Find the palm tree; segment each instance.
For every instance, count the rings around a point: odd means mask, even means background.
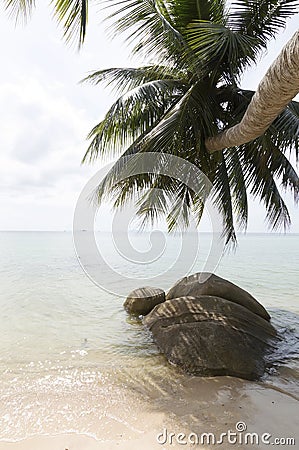
[[[115,68],[93,72],[86,80],[94,84],[103,83],[114,86],[120,95],[101,122],[92,129],[89,136],[91,142],[85,155],[84,163],[109,154],[135,155],[147,152],[169,153],[179,156],[194,164],[208,176],[214,187],[214,202],[223,216],[224,232],[228,242],[236,242],[235,225],[245,229],[248,218],[248,194],[252,194],[265,204],[269,224],[273,229],[290,225],[289,211],[281,195],[282,188],[293,192],[295,200],[298,200],[299,183],[298,176],[288,157],[292,151],[299,157],[299,104],[293,101],[286,106],[270,126],[250,142],[234,142],[235,147],[211,154],[207,149],[214,140],[219,141],[218,133],[231,128],[240,123],[255,93],[239,87],[241,77],[247,67],[256,62],[261,51],[267,48],[267,44],[285,24],[287,18],[297,13],[298,7],[297,0],[185,0],[111,0],[112,10],[110,17],[117,32],[125,32],[128,40],[135,42],[133,52],[138,55],[147,55],[149,64],[138,68]],[[121,182],[116,183],[118,173],[126,160],[120,158],[98,189],[98,201],[105,197],[116,197],[114,204],[117,208],[133,197],[139,206],[138,215],[145,220],[152,220],[162,213],[166,216],[171,230],[181,221],[188,225],[190,206],[199,222],[203,209],[201,199],[184,184],[171,178],[155,174],[132,176]],[[88,0],[54,0],[55,15],[63,25],[67,41],[79,35],[79,46],[84,42],[88,15]],[[26,17],[35,5],[34,0],[4,0],[6,7],[17,16],[22,12]]]
[[[85,80],[95,84],[102,83],[114,86],[120,96],[111,107],[102,121],[93,128],[89,135],[91,142],[82,161],[87,162],[112,153],[127,156],[148,152],[169,153],[181,157],[194,164],[207,175],[214,187],[214,202],[223,217],[224,233],[228,242],[236,242],[236,225],[241,229],[246,227],[248,219],[248,195],[252,194],[265,204],[269,224],[272,228],[287,227],[290,223],[290,216],[280,189],[290,190],[298,200],[299,181],[296,171],[287,157],[292,150],[299,156],[299,103],[292,101],[263,134],[250,142],[210,154],[205,145],[206,139],[240,122],[255,92],[239,88],[240,79],[245,69],[256,61],[261,51],[267,48],[267,43],[285,24],[287,18],[297,13],[297,1],[260,1],[236,0],[228,7],[224,0],[181,1],[177,0],[122,0],[111,14],[117,32],[126,32],[128,40],[135,42],[133,53],[147,55],[150,64],[137,68],[114,68],[93,72]],[[124,160],[119,159],[98,188],[98,202],[105,198],[115,198],[114,204],[117,208],[133,198],[138,206],[137,215],[144,220],[152,220],[161,214],[165,215],[171,230],[181,221],[187,226],[191,208],[199,222],[203,209],[201,199],[184,184],[169,177],[153,174],[129,176],[121,182],[115,182]]]
[[[206,140],[206,148],[211,152],[222,150],[224,148],[236,146],[250,141],[263,134],[274,120],[286,107],[299,91],[299,31],[297,31],[283,49],[278,57],[270,67],[258,87],[240,123]]]

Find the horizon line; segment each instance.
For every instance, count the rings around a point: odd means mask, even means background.
[[[19,232],[22,233],[28,232],[45,233],[71,233],[74,231],[70,229],[60,230],[47,230],[33,229],[25,230],[19,229],[21,230],[15,229],[12,230],[8,229],[0,229],[0,233],[6,233],[10,232],[15,233]],[[255,234],[274,235],[299,235],[299,230],[298,232],[294,231],[295,232],[281,231],[282,232],[274,231],[237,231],[236,234],[239,235]],[[157,229],[151,230],[144,230],[133,229],[128,231],[128,232],[149,233],[155,231],[160,231],[168,233],[169,235],[173,234],[177,234],[179,232],[169,232],[166,230],[161,230]],[[114,233],[112,230],[101,230],[89,230],[95,232]],[[201,234],[213,234],[213,231],[197,231]],[[185,233],[196,233],[196,231],[190,231],[186,230]],[[116,231],[119,233],[127,232],[126,230],[123,231],[121,230]],[[88,230],[82,229],[81,232],[88,232]]]

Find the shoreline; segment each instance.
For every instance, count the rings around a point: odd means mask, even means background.
[[[94,422],[94,429],[102,436],[99,440],[80,432],[63,432],[52,435],[37,435],[13,442],[1,440],[0,435],[0,450],[113,450],[117,449],[130,450],[143,450],[193,448],[208,448],[201,445],[200,440],[194,446],[189,443],[183,445],[178,443],[176,439],[179,433],[185,433],[186,439],[193,433],[200,437],[204,433],[213,433],[217,440],[221,434],[230,430],[235,432],[237,423],[243,423],[248,433],[256,433],[261,440],[261,436],[269,433],[271,442],[277,438],[292,438],[298,443],[299,418],[298,413],[298,400],[279,388],[258,382],[247,382],[243,380],[228,377],[206,378],[186,377],[183,383],[177,391],[165,393],[151,399],[144,399],[140,392],[126,399],[132,401],[126,420],[121,423],[114,420],[113,414],[100,419],[91,415],[89,420]],[[226,442],[221,445],[212,445],[207,447],[222,449],[235,448],[244,448],[244,445],[232,444]],[[259,441],[259,445],[249,445],[245,448],[270,448]],[[169,437],[171,433],[175,434],[170,443]],[[116,412],[123,405],[115,405]],[[156,439],[160,434],[160,444]]]

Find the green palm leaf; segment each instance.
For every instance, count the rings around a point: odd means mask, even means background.
[[[54,8],[54,15],[57,19],[59,24],[62,24],[65,40],[68,42],[79,39],[79,48],[83,43],[85,38],[88,19],[88,0],[52,0],[51,3]],[[4,0],[4,4],[10,15],[16,19],[16,21],[21,20],[27,20],[30,16],[36,4],[36,0]]]
[[[233,31],[224,25],[220,24],[201,21],[196,21],[189,25],[187,32],[187,38],[188,42],[198,59],[205,62],[205,69],[206,73],[212,72],[217,81],[220,78],[230,77],[228,78],[238,77],[250,63],[255,62],[257,55],[257,41],[255,37],[250,36]]]
[[[52,0],[55,6],[55,15],[57,18],[59,23],[62,23],[64,31],[64,36],[67,42],[71,41],[79,35],[79,47],[83,44],[86,33],[86,29],[88,20],[88,0]]]
[[[164,65],[168,63],[183,70],[189,66],[193,57],[193,65],[196,66],[198,62],[193,56],[182,34],[175,28],[171,17],[167,13],[166,2],[162,1],[148,0],[121,0],[123,1],[113,3],[113,12],[109,15],[108,20],[113,19],[113,31],[126,34],[126,40],[131,43],[137,42],[132,51],[135,54],[147,55],[147,57],[152,58],[156,63]]]
[[[221,155],[221,161],[217,166],[213,180],[213,188],[214,200],[215,204],[219,210],[222,214],[223,218],[223,235],[226,239],[226,243],[236,244],[236,234],[235,229],[233,208],[231,190],[230,182],[227,167],[225,156],[225,150]]]
[[[23,20],[26,22],[29,17],[31,16],[32,12],[35,7],[35,0],[5,0],[4,3],[5,8],[9,13],[9,15],[17,21]]]
[[[275,143],[282,151],[286,152],[287,150],[291,153],[294,150],[298,162],[299,158],[299,102],[292,101],[278,117],[272,125],[270,129],[276,137]]]
[[[92,139],[91,143],[82,161],[91,161],[100,154],[103,155],[107,152],[119,154],[123,148],[129,145],[141,134],[147,133],[155,127],[157,121],[161,120],[164,115],[173,103],[174,104],[179,96],[186,88],[180,81],[172,80],[158,80],[145,83],[120,97],[112,106],[107,113],[103,121],[101,122],[92,129],[88,137]]]
[[[162,80],[166,81],[175,80],[181,83],[183,82],[188,83],[188,74],[183,72],[179,72],[176,70],[172,70],[170,67],[153,65],[151,66],[147,66],[135,68],[113,68],[96,71],[92,73],[82,80],[82,82],[88,82],[92,84],[97,85],[101,83],[107,86],[112,86],[117,93],[122,94],[138,87],[146,83],[153,81]]]
[[[250,186],[251,193],[256,197],[258,197],[265,205],[267,212],[266,218],[269,225],[273,230],[286,229],[290,226],[290,216],[286,205],[280,193],[275,180],[273,172],[266,164],[267,158],[262,158],[262,143],[260,138],[253,142],[255,143],[245,144],[245,149],[243,157],[243,165],[246,179]],[[256,151],[259,147],[260,151]]]
[[[220,23],[222,22],[225,15],[225,10],[226,4],[225,0],[190,0],[188,1],[171,1],[167,2],[168,9],[173,21],[175,27],[182,32],[184,32],[187,26],[192,22],[196,20],[211,21],[211,22]]]
[[[238,152],[236,149],[228,149],[224,154],[227,170],[231,192],[235,220],[240,229],[246,229],[248,221],[248,202],[246,181],[244,175],[241,161],[240,160]]]
[[[231,6],[228,21],[229,26],[234,30],[254,37],[259,41],[259,46],[265,48],[269,39],[274,38],[277,33],[280,29],[285,27],[286,19],[298,13],[298,8],[299,4],[298,0],[268,0],[264,1],[254,0],[234,0]]]

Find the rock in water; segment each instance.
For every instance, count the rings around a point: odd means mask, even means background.
[[[276,331],[269,322],[241,305],[219,297],[203,295],[197,298],[188,296],[168,300],[154,308],[143,320],[144,325],[151,330],[154,340],[159,348],[165,355],[169,362],[181,367],[185,371],[192,374],[203,376],[210,376],[229,375],[251,380],[257,379],[264,374],[265,366],[265,355],[272,349],[275,344]]]
[[[202,272],[184,278],[180,280],[171,288],[166,297],[167,300],[185,296],[198,297],[202,295],[214,296],[229,300],[242,306],[266,320],[270,321],[270,316],[263,306],[258,302],[246,291],[232,283],[216,275]]]
[[[145,315],[149,313],[155,306],[165,301],[165,294],[164,290],[157,288],[148,287],[144,287],[135,290],[130,293],[127,298],[124,304],[124,307],[127,312],[134,315]]]

